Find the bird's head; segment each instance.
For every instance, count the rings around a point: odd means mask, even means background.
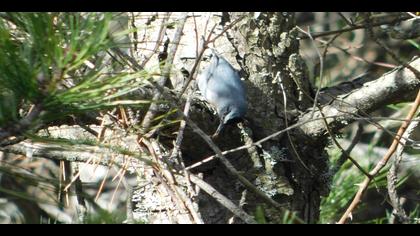
[[[233,125],[243,121],[244,119],[243,117],[245,113],[246,109],[243,109],[239,110],[235,109],[230,111],[229,110],[225,110],[225,113],[219,113],[224,115],[220,116],[220,122],[218,127],[215,133],[213,134],[212,138],[217,138],[219,134],[223,131],[226,125]]]
[[[235,124],[242,121],[243,119],[243,114],[239,112],[233,111],[232,111],[228,113],[223,117],[223,122],[226,126],[227,125]]]

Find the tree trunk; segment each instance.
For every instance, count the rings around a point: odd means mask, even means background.
[[[294,27],[294,15],[279,13],[262,13],[258,14],[248,14],[232,29],[228,33],[231,42],[240,54],[235,56],[241,66],[247,88],[248,110],[245,124],[251,131],[250,141],[256,141],[266,137],[295,123],[297,116],[311,106],[312,93],[306,66],[299,55],[299,42],[296,38],[298,32]],[[240,171],[260,189],[273,199],[284,205],[286,209],[296,212],[298,217],[308,223],[316,222],[319,216],[320,196],[328,193],[328,160],[325,151],[326,140],[312,143],[300,134],[291,130],[290,133],[275,137],[263,143],[260,147],[230,154],[227,157],[236,167]],[[205,180],[239,205],[243,206],[249,214],[255,214],[256,209],[264,209],[264,214],[268,222],[281,223],[282,214],[265,203],[257,196],[248,191],[218,163],[213,163],[199,169],[204,175]],[[226,223],[230,217],[230,213],[205,194],[200,201],[200,210],[206,223]],[[226,150],[244,145],[237,129],[231,129],[216,142],[222,150]],[[189,161],[195,157],[209,156],[213,154],[209,148],[205,149],[209,152],[204,154],[202,150],[192,150],[191,146],[184,145],[183,154]],[[194,134],[187,132],[184,140],[184,144],[194,139],[195,147],[206,146],[204,142],[200,143]],[[231,22],[244,15],[245,14],[230,14]],[[193,120],[209,120],[197,113]],[[211,132],[211,128],[204,127],[205,131]],[[283,109],[286,104],[287,110]]]
[[[350,90],[346,88],[349,83],[323,89],[317,101],[322,105],[322,114],[338,117],[324,121],[318,107],[313,111],[315,92],[311,84],[305,63],[299,54],[298,30],[295,26],[294,14],[286,13],[222,13],[222,25],[239,20],[235,26],[225,32],[236,53],[234,57],[241,68],[240,73],[244,79],[247,92],[248,111],[242,126],[228,128],[214,142],[223,151],[251,144],[295,124],[310,120],[314,122],[304,124],[267,140],[256,146],[229,153],[225,156],[237,170],[267,196],[285,208],[281,211],[263,199],[260,194],[256,194],[248,189],[217,160],[205,163],[191,170],[193,174],[201,175],[204,180],[259,222],[284,223],[285,210],[295,213],[297,217],[288,219],[288,222],[316,223],[319,219],[321,197],[328,195],[332,177],[329,166],[329,159],[326,149],[330,138],[325,125],[326,121],[334,134],[353,120],[351,114],[366,114],[386,104],[410,100],[419,88],[420,83],[408,69],[397,68],[376,80],[371,78],[352,81]],[[204,223],[243,223],[239,218],[209,195],[200,190],[193,197],[195,207]],[[182,156],[186,166],[196,163],[214,154],[213,150],[195,133],[187,125],[181,148]],[[193,102],[189,116],[207,134],[213,133],[220,121],[198,102]],[[188,222],[190,219],[181,213],[169,210],[177,208],[163,207],[168,210],[164,219],[180,217],[168,222]],[[171,204],[171,198],[167,196],[162,197],[163,189],[159,194],[149,195],[143,193],[143,201],[152,198],[169,199],[162,206]],[[418,69],[420,60],[414,58],[410,65]],[[144,212],[150,212],[150,208],[145,208]],[[344,92],[338,95],[335,90]],[[154,206],[155,211],[162,209]],[[152,222],[161,222],[166,220],[158,220]]]

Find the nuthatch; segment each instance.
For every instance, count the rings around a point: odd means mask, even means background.
[[[220,132],[224,129],[225,125],[241,122],[247,110],[246,93],[238,72],[222,57],[212,50],[212,57],[209,65],[198,77],[198,87],[204,97],[216,110],[220,119],[220,123],[216,131],[212,137],[214,138],[218,136]]]

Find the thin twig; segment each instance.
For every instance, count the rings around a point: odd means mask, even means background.
[[[186,82],[178,96],[179,100],[185,92],[191,82],[195,77],[196,72],[201,62],[202,56],[203,58],[204,53],[208,46],[210,39],[211,35],[212,35],[214,30],[216,26],[216,23],[210,31],[206,38],[203,37],[203,41],[201,44],[201,46],[199,51],[200,52],[196,51],[196,58],[192,68],[189,74],[189,76]],[[207,23],[208,23],[207,21],[205,28],[204,33],[206,33]],[[197,43],[196,47],[198,50],[198,41],[195,43]]]
[[[322,117],[316,117],[318,118],[308,119],[292,125],[265,137],[251,144],[248,144],[222,152],[223,156],[224,155],[242,150],[250,148],[255,146],[259,146],[263,143],[274,138],[287,132],[291,130],[299,127],[308,123],[314,122],[315,121],[325,119]],[[198,162],[191,165],[185,169],[190,170],[210,161],[215,159],[217,155],[212,155]],[[325,118],[336,118],[339,116],[325,116]]]
[[[194,13],[192,13],[193,17],[194,27],[196,46],[195,44],[196,48],[196,51],[195,49],[196,54],[196,58],[198,58],[199,44],[198,28],[196,20],[194,16]]]
[[[191,195],[195,195],[194,189],[190,183],[189,174],[185,167],[185,164],[181,155],[180,151],[183,138],[184,132],[186,125],[186,124],[185,120],[182,120],[180,126],[172,153],[169,159],[169,160],[173,160],[177,157],[178,163],[182,169],[188,190],[190,194]],[[189,114],[190,107],[191,103],[191,94],[189,94],[183,111],[186,116],[190,115]]]
[[[87,214],[88,213],[85,199],[84,195],[82,182],[79,176],[76,180],[74,190],[75,190],[75,194],[77,198],[77,205],[76,210],[78,218],[79,223],[84,223],[86,222]],[[79,173],[79,163],[71,163],[73,169],[72,171],[73,175]]]
[[[420,72],[416,69],[410,65],[406,62],[405,62],[401,59],[384,43],[376,36],[374,32],[372,26],[373,26],[372,22],[371,24],[370,13],[366,13],[365,16],[365,18],[367,29],[371,38],[380,46],[395,60],[401,65],[402,65],[412,71],[418,80],[420,80]]]
[[[343,118],[331,119],[329,123],[334,132],[339,129],[345,126],[350,122],[354,121],[354,117],[366,114],[379,108],[386,104],[407,101],[407,98],[415,97],[420,84],[420,80],[416,79],[414,74],[409,70],[401,66],[384,74],[379,78],[363,85],[359,89],[354,89],[347,93],[340,95],[340,100],[332,100],[323,106],[323,110],[327,116],[338,115]],[[322,120],[310,124],[302,126],[301,130],[309,136],[314,141],[324,138],[326,133],[325,128],[317,128],[324,126]],[[300,120],[305,120],[311,117],[313,111],[308,111],[299,117]],[[420,66],[420,61],[418,57],[416,57],[409,63],[416,68]],[[316,113],[315,118],[320,116],[319,112]],[[348,103],[353,105],[349,107]],[[404,96],[400,96],[402,92]]]
[[[215,42],[216,39],[220,37],[228,30],[238,23],[240,21],[243,19],[244,19],[245,15],[244,15],[240,17],[229,24],[228,26],[224,27],[224,28],[221,33],[218,34],[213,38],[208,41],[208,44],[214,42]]]
[[[397,149],[395,158],[391,165],[387,175],[387,182],[388,194],[390,198],[391,204],[393,208],[393,215],[397,216],[399,222],[406,223],[410,223],[410,220],[402,206],[400,202],[400,198],[397,192],[397,188],[398,178],[397,173],[402,159],[406,141],[414,130],[418,125],[420,123],[420,119],[413,119],[403,136],[405,139],[401,140],[401,142]]]
[[[285,92],[285,88],[284,88],[282,79],[280,75],[280,72],[278,72],[276,76],[277,77],[278,77],[280,87],[282,92],[283,98],[284,115],[285,119],[284,118],[285,126],[286,128],[290,126],[288,125],[287,106],[287,97]],[[305,169],[312,175],[313,175],[312,171],[309,168],[304,162],[297,151],[292,139],[289,131],[286,131],[287,136],[291,147],[296,157]]]
[[[179,99],[188,87],[191,81],[194,77],[195,72],[197,69],[200,63],[205,51],[208,47],[209,44],[215,42],[215,40],[221,36],[228,30],[231,28],[241,20],[242,20],[244,16],[242,16],[233,22],[223,29],[221,33],[217,34],[215,37],[211,38],[212,35],[214,30],[217,25],[217,24],[214,25],[211,30],[209,34],[203,42],[199,53],[196,53],[197,57],[195,62],[190,72],[190,75],[187,81],[179,94]],[[206,26],[207,28],[207,23]]]
[[[237,178],[244,186],[253,192],[267,203],[274,207],[280,211],[284,210],[283,209],[282,205],[267,196],[264,192],[257,188],[238,171],[236,169],[224,156],[219,148],[207,134],[201,129],[200,129],[196,123],[177,109],[176,112],[178,116],[179,116],[186,120],[187,124],[192,128],[193,132],[197,133],[209,146],[216,154],[216,156],[231,174]],[[171,100],[172,98],[164,88],[152,80],[151,82],[162,94],[166,96],[171,105],[176,108],[179,106],[175,101]],[[175,100],[178,102],[180,100]]]
[[[326,118],[323,119],[324,123],[327,131],[334,143],[336,147],[340,149],[342,153],[341,155],[352,162],[367,178],[372,178],[372,176],[360,166],[356,160],[350,156],[350,153],[341,146],[334,136],[334,135],[330,128],[326,119]],[[325,116],[320,107],[318,107],[319,111],[323,118]]]
[[[406,13],[414,18],[411,19],[415,20],[416,19],[420,19],[420,16],[418,16],[410,12],[406,12]]]
[[[336,162],[336,163],[332,169],[331,170],[332,175],[335,175],[338,171],[340,168],[348,158],[353,149],[360,140],[363,133],[363,126],[359,121],[356,133],[350,144],[340,156]],[[367,176],[369,175],[364,174]]]
[[[330,39],[325,43],[325,47],[324,51],[322,55],[323,60],[325,60],[326,56],[326,55],[328,51],[329,46],[342,34],[340,33],[337,34]]]
[[[154,149],[149,150],[152,154],[155,159],[156,163],[158,164],[158,168],[155,168],[155,172],[159,171],[161,178],[162,183],[165,184],[171,194],[172,198],[174,198],[174,201],[178,203],[178,204],[181,209],[178,210],[181,212],[188,212],[191,219],[197,223],[202,221],[198,214],[193,207],[191,208],[188,206],[192,206],[192,203],[188,204],[186,202],[191,200],[184,195],[186,194],[181,194],[181,192],[177,186],[176,180],[169,166],[168,167],[163,163],[165,159],[162,155],[162,151],[160,150],[160,146],[155,139],[150,140],[151,147]]]
[[[348,19],[347,20],[347,16],[346,18],[343,14],[344,13],[338,12],[338,14],[347,24],[347,25],[351,27],[352,26],[354,26],[354,23],[352,22]]]
[[[106,180],[107,180],[110,170],[110,168],[107,168],[105,175],[104,175],[102,180],[100,184],[95,197],[95,201],[97,201],[98,200],[103,189],[105,185]],[[116,156],[111,154],[112,158],[111,159],[111,165],[109,166],[112,166],[112,164],[115,158],[115,157]]]
[[[177,49],[182,36],[182,32],[188,15],[188,13],[183,13],[181,17],[180,22],[174,37],[172,45],[167,58],[165,62],[164,68],[162,70],[162,76],[159,80],[158,84],[163,87],[169,78],[171,69],[172,69],[173,63]],[[158,105],[155,101],[150,106],[148,110],[143,119],[141,126],[145,134],[150,127],[158,109]],[[157,101],[161,98],[161,93],[157,90],[156,90],[152,100]]]
[[[311,35],[309,27],[308,28],[308,32],[306,32],[299,27],[296,28],[300,30],[300,31],[308,35],[309,39],[310,38],[314,48],[316,51],[319,57],[320,61],[320,78],[319,85],[316,92],[315,97],[313,100],[314,101],[313,104],[311,117],[312,119],[316,109],[315,108],[318,104],[318,99],[321,87],[322,87],[323,81],[323,57],[322,57],[320,52],[315,43],[315,41]],[[306,96],[312,99],[312,97],[308,95]]]
[[[347,151],[343,149],[336,139],[333,133],[330,128],[328,123],[325,117],[325,115],[322,111],[322,109],[318,103],[318,98],[320,90],[322,84],[323,74],[323,60],[325,56],[326,50],[325,50],[323,55],[322,56],[319,50],[316,46],[315,41],[311,35],[309,28],[307,34],[310,38],[317,53],[319,57],[320,63],[320,85],[318,88],[314,100],[309,94],[303,93],[309,98],[307,99],[313,100],[313,111],[311,116],[312,118],[315,111],[315,107],[317,107],[321,115],[324,119],[323,119],[326,130],[336,146],[337,147],[342,151],[342,155],[343,155],[348,159],[364,174],[368,177],[370,177],[370,175],[353,159]],[[338,34],[330,40],[327,44],[327,48],[329,44],[330,43],[340,34]],[[297,29],[299,29],[303,32],[307,33],[299,28]]]
[[[141,64],[141,67],[145,67],[145,66],[147,63],[157,51],[162,42],[167,26],[167,21],[168,21],[171,14],[172,13],[167,13],[162,20],[158,35],[154,49],[151,52],[143,61]]]
[[[378,62],[366,60],[367,59],[357,56],[356,56],[347,51],[349,50],[347,49],[345,49],[334,44],[331,46],[341,51],[352,58],[353,59],[357,61],[364,62],[370,65],[374,65],[382,67],[394,69],[398,65],[388,63]],[[327,44],[331,41],[320,40],[322,39],[316,39],[316,41],[318,41],[324,44]]]
[[[198,177],[194,175],[190,175],[191,179],[191,181],[195,184],[201,189],[211,196],[218,202],[229,210],[236,216],[243,220],[245,223],[250,224],[257,224],[257,223],[253,217],[249,215],[238,206],[237,206],[230,200],[226,197],[220,193],[210,185]]]
[[[393,141],[387,152],[381,160],[377,164],[373,170],[368,173],[374,178],[379,172],[387,163],[392,156],[396,149],[399,143],[401,138],[418,109],[420,102],[420,90],[419,90],[416,98],[409,112],[406,117],[407,121],[403,122],[398,131],[396,136]],[[373,178],[366,178],[361,184],[358,191],[350,205],[340,219],[338,223],[341,224],[345,223],[348,218],[352,212],[357,206],[361,201],[362,196],[368,187]]]
[[[150,144],[146,145],[149,149],[149,151],[155,159],[156,164],[158,165],[154,168],[155,174],[157,171],[160,176],[161,181],[167,189],[171,196],[178,205],[180,207],[179,212],[188,212],[192,220],[196,223],[202,224],[203,222],[198,212],[195,210],[190,198],[188,198],[181,188],[177,186],[176,180],[172,173],[170,168],[167,168],[163,162],[166,159],[162,156],[162,152],[160,149],[160,145],[154,139],[150,139]],[[142,142],[149,143],[148,141],[144,140]]]
[[[364,24],[360,24],[354,26],[332,31],[316,33],[312,34],[312,36],[314,39],[320,37],[337,34],[338,33],[342,33],[352,31],[354,30],[366,28],[366,25]],[[411,18],[411,16],[403,16],[396,19],[388,20],[383,20],[373,24],[371,25],[374,26],[374,27],[383,25],[394,24],[402,21],[407,20]],[[307,35],[305,35],[299,38],[303,39],[307,39],[311,38]]]
[[[317,90],[314,99],[308,94],[304,92],[303,91],[304,94],[308,99],[313,101],[313,105],[311,117],[312,118],[315,112],[315,107],[317,107],[320,113],[323,118],[324,124],[329,135],[333,141],[336,146],[342,151],[342,155],[343,155],[348,159],[363,173],[367,176],[369,177],[369,174],[352,158],[346,150],[344,150],[335,138],[335,137],[329,126],[325,115],[322,111],[322,109],[318,103],[318,98],[320,90],[322,86],[323,72],[323,60],[326,54],[328,46],[333,41],[338,37],[341,33],[338,34],[331,39],[327,44],[327,46],[322,56],[321,54],[315,43],[315,41],[312,36],[308,27],[308,32],[303,31],[303,30],[298,27],[297,26],[298,29],[308,35],[318,55],[320,62],[320,85]]]
[[[137,30],[138,31],[137,27],[135,23],[135,16],[133,12],[130,12],[131,16],[131,26],[133,30],[134,28],[133,33],[133,35],[134,41],[138,42],[138,34]],[[138,44],[137,43],[133,43],[133,46],[135,46],[130,48],[132,48],[131,53],[131,55],[134,55],[134,52],[137,52],[138,46]]]
[[[126,162],[121,169],[120,175],[117,174],[112,181],[119,176],[119,180],[118,181],[115,190],[114,190],[109,203],[108,204],[108,209],[110,209],[113,202],[116,194],[122,181],[125,177],[125,174],[127,170],[129,165],[129,161],[127,159]],[[114,168],[116,168],[115,165]]]

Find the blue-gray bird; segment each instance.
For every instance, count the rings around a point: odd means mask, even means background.
[[[212,137],[214,138],[218,136],[220,132],[224,129],[225,125],[232,124],[242,121],[243,118],[247,110],[246,93],[242,82],[238,73],[225,58],[219,55],[212,49],[212,57],[209,65],[198,77],[198,86],[200,91],[204,97],[216,110],[220,119],[220,123],[216,131]]]

